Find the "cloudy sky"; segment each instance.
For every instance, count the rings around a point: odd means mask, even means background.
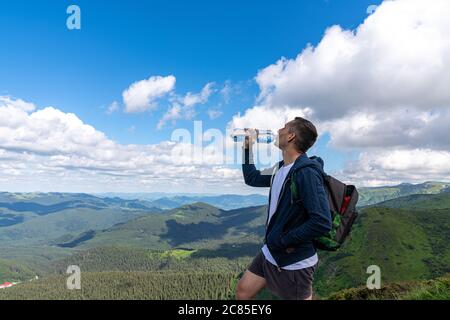
[[[291,1],[181,1],[75,1],[81,10],[81,30],[69,30],[66,24],[68,7],[72,1],[2,1],[0,5],[0,35],[3,43],[0,52],[0,191],[257,193],[267,194],[267,189],[250,188],[244,184],[240,167],[240,149],[229,139],[231,128],[253,127],[276,130],[295,116],[305,116],[316,124],[321,138],[307,154],[322,156],[327,172],[359,186],[393,185],[403,182],[450,181],[450,26],[450,2],[446,0],[345,1],[341,0]],[[257,149],[257,166],[264,168],[281,159],[278,151],[270,145]]]

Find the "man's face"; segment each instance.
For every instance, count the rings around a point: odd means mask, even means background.
[[[295,137],[295,134],[289,131],[289,128],[290,122],[287,122],[284,127],[279,129],[278,132],[278,136],[276,142],[275,140],[275,145],[282,150],[291,142],[292,142]]]

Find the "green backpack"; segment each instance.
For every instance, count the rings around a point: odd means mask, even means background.
[[[314,240],[314,244],[316,248],[327,251],[335,251],[339,249],[348,235],[349,235],[353,224],[358,215],[356,208],[356,206],[358,199],[358,193],[354,185],[346,185],[332,176],[326,175],[324,178],[324,186],[328,194],[328,198],[332,223],[332,229],[326,234]],[[291,203],[300,201],[296,177],[297,173],[302,169],[299,169],[292,172],[291,177],[291,183],[290,187],[291,193]]]

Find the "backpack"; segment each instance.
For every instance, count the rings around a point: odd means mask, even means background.
[[[356,208],[356,204],[358,200],[358,193],[354,185],[347,185],[332,176],[326,175],[324,177],[324,187],[328,194],[328,198],[330,209],[332,224],[332,229],[327,233],[313,241],[316,248],[327,251],[335,251],[339,249],[350,232],[353,224],[358,215]],[[291,174],[291,183],[290,187],[291,191],[291,204],[295,201],[300,201],[298,194],[296,179],[298,169]]]

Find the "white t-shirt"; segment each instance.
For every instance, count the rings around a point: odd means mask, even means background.
[[[289,164],[291,165],[286,166],[282,166],[276,173],[273,179],[271,190],[271,198],[269,210],[269,217],[268,224],[270,220],[275,212],[279,196],[284,182],[291,168],[294,163]],[[281,269],[292,270],[296,270],[305,268],[313,266],[318,262],[318,258],[317,253],[312,256],[308,258],[284,267]],[[268,248],[266,244],[262,247],[262,251],[266,259],[271,263],[276,266],[277,265]]]

